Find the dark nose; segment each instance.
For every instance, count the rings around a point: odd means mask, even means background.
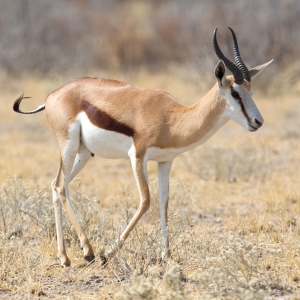
[[[260,127],[262,126],[263,122],[264,121],[259,121],[259,120],[255,118],[254,120],[256,125]]]

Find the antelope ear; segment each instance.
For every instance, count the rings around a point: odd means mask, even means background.
[[[215,72],[215,76],[218,82],[219,86],[222,86],[225,78],[225,65],[223,61],[221,59],[216,66],[214,72]]]
[[[262,65],[256,67],[249,70],[250,76],[252,78],[256,76],[257,75],[269,65],[273,60],[273,58],[271,61]]]

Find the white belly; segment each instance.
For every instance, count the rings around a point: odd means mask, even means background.
[[[129,151],[133,145],[133,138],[126,135],[115,132],[102,129],[92,124],[84,112],[82,112],[78,115],[77,120],[80,120],[81,126],[81,138],[82,142],[89,151],[100,157],[116,159],[121,158],[125,158],[129,156]]]

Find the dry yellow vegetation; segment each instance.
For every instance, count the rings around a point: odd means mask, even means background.
[[[165,299],[299,299],[300,277],[299,225],[300,195],[299,165],[300,113],[299,98],[281,88],[280,93],[254,90],[254,98],[265,120],[264,126],[255,133],[251,133],[230,121],[205,144],[176,158],[171,172],[169,209],[172,261],[166,265],[160,263],[160,229],[157,198],[157,177],[156,164],[150,162],[148,166],[152,197],[150,209],[139,223],[115,258],[102,268],[100,259],[91,265],[85,262],[75,234],[66,217],[64,225],[68,247],[68,251],[72,264],[68,269],[60,267],[56,258],[55,228],[50,185],[58,169],[59,154],[55,139],[47,125],[44,112],[29,116],[16,114],[12,110],[13,101],[24,91],[25,95],[34,97],[22,102],[22,109],[32,109],[43,103],[47,93],[66,83],[67,78],[40,79],[23,77],[16,80],[3,78],[1,83],[0,134],[0,299]],[[138,194],[128,160],[107,160],[94,157],[71,185],[71,194],[76,211],[98,255],[112,244],[129,220],[139,203]],[[211,80],[200,85],[201,80],[195,76],[179,76],[178,69],[161,74],[148,74],[142,71],[138,75],[101,73],[100,76],[124,80],[134,85],[168,90],[180,103],[189,104],[200,99],[214,82],[212,73]],[[281,81],[274,82],[270,77],[265,84],[278,86]],[[256,78],[253,87],[260,79]]]

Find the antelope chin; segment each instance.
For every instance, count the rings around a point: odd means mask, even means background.
[[[257,127],[256,127],[248,123],[248,130],[251,132],[253,132],[257,131],[260,127],[261,126]]]

